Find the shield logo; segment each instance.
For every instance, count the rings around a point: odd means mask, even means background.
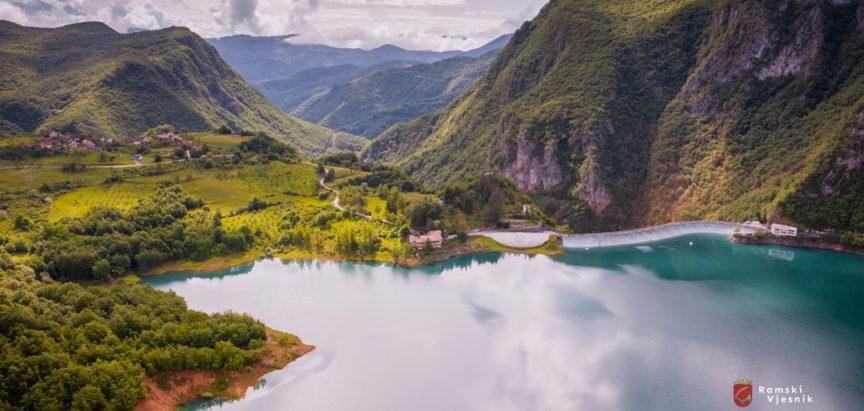
[[[743,408],[747,407],[751,404],[753,391],[752,384],[751,380],[739,380],[734,383],[733,388],[733,402],[738,406]]]

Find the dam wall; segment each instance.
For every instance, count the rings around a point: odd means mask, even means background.
[[[596,248],[622,246],[654,242],[682,236],[697,234],[713,234],[729,236],[735,233],[736,228],[742,233],[756,233],[757,227],[725,222],[678,222],[663,225],[623,231],[602,233],[564,235],[562,239],[564,248]]]

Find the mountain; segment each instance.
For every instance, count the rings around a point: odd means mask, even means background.
[[[360,149],[363,139],[330,130],[286,115],[252,88],[221,59],[217,51],[204,40],[184,27],[121,35],[102,23],[81,23],[53,29],[24,27],[7,21],[0,21],[0,132],[5,134],[44,133],[54,129],[85,134],[122,136],[135,135],[161,124],[171,124],[179,129],[208,130],[227,123],[231,128],[266,132],[296,146],[308,154],[319,154],[329,150]]]
[[[496,170],[532,195],[545,212],[581,232],[689,219],[788,221],[812,228],[864,229],[864,10],[864,2],[845,0],[825,2],[809,0],[681,0],[664,2],[579,0],[551,0],[534,20],[522,26],[475,85],[446,108],[389,129],[364,150],[362,158],[402,165],[410,174],[433,187]]]
[[[498,50],[493,50],[480,57],[456,57],[429,64],[420,64],[409,67],[377,71],[367,76],[318,94],[295,109],[292,114],[309,121],[337,130],[373,138],[394,124],[410,120],[444,107],[472,85],[476,79],[485,73]]]
[[[285,78],[262,82],[255,85],[262,94],[284,111],[290,113],[314,95],[327,92],[334,86],[346,84],[354,80],[378,71],[393,68],[406,68],[418,63],[396,60],[365,67],[347,64],[337,66],[319,67],[305,70]]]
[[[407,50],[391,45],[386,45],[370,50],[342,48],[311,44],[292,44],[285,36],[269,37],[260,37],[245,35],[237,35],[209,40],[227,62],[249,82],[256,83],[271,80],[283,79],[309,69],[347,65],[367,67],[390,61],[410,61],[422,63],[429,63],[458,56],[477,57],[502,46],[509,39],[509,35],[504,35],[477,49],[466,51],[447,51],[443,52]]]

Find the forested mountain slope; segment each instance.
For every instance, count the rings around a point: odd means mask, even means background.
[[[864,5],[852,0],[819,1],[697,0],[642,1],[552,0],[532,22],[525,23],[475,86],[446,108],[386,131],[364,151],[363,158],[398,164],[427,184],[438,186],[489,171],[500,172],[534,195],[548,213],[584,231],[698,218],[736,220],[754,218],[787,220],[811,227],[864,229],[864,32]]]
[[[346,84],[336,86],[309,99],[291,113],[299,117],[333,129],[372,138],[396,123],[412,120],[422,115],[444,107],[472,85],[477,78],[484,74],[497,52],[495,50],[480,57],[456,57],[429,64],[420,64],[408,67],[380,70]]]
[[[7,21],[0,21],[0,133],[6,135],[49,131],[53,129],[84,134],[126,136],[140,133],[160,124],[171,124],[180,129],[208,130],[225,124],[236,130],[263,131],[295,145],[308,154],[317,154],[336,149],[359,149],[363,143],[361,139],[302,121],[283,113],[252,88],[221,59],[217,51],[204,40],[184,27],[121,35],[102,23],[81,23],[54,29],[24,27]]]
[[[366,67],[349,64],[335,66],[311,68],[284,78],[256,83],[255,87],[267,98],[285,112],[291,113],[299,106],[317,94],[328,92],[333,87],[343,85],[381,70],[410,67],[418,63],[397,60]]]

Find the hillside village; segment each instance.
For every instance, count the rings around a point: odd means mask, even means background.
[[[203,145],[195,143],[180,136],[171,131],[164,131],[151,135],[147,135],[136,137],[128,137],[122,140],[111,137],[102,137],[98,138],[82,136],[78,134],[70,133],[65,133],[61,134],[53,130],[39,142],[39,148],[45,151],[66,151],[74,149],[79,149],[99,151],[113,147],[118,147],[122,145],[139,146],[145,146],[155,142],[178,143],[189,149],[199,150],[203,150]]]

